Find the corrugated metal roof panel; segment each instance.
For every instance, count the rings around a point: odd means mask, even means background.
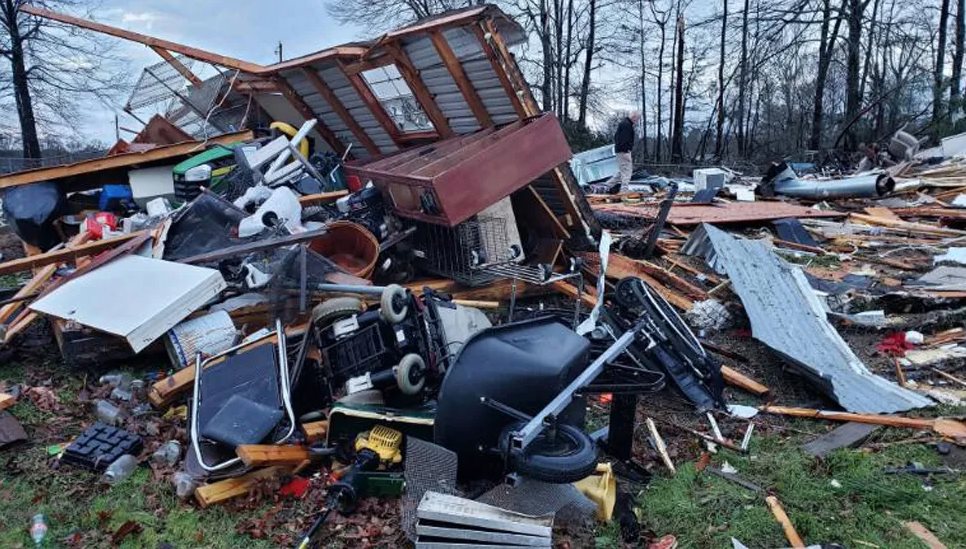
[[[763,242],[736,238],[712,225],[704,224],[694,231],[682,250],[684,254],[710,257],[713,264],[727,274],[751,321],[753,336],[799,367],[846,410],[863,413],[892,413],[933,405],[930,400],[870,372],[828,321],[825,310],[806,279],[800,267],[788,264],[772,252]]]

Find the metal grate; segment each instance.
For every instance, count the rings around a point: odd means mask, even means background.
[[[505,220],[500,218],[472,219],[451,228],[422,222],[416,222],[414,249],[421,260],[421,266],[431,272],[471,286],[489,283],[499,276],[486,271],[490,266],[508,263],[521,254],[519,249],[513,250],[508,244],[505,227]]]
[[[175,96],[176,91],[180,93],[185,89],[186,79],[173,67],[166,61],[162,61],[144,68],[125,106],[125,110],[135,110],[154,105],[168,100]],[[175,55],[177,60],[190,69],[195,61],[180,55]]]
[[[407,437],[404,477],[406,489],[400,500],[402,530],[411,541],[416,539],[417,508],[424,494],[429,491],[458,496],[465,495],[456,487],[457,467],[458,462],[456,453],[435,444],[411,436]]]

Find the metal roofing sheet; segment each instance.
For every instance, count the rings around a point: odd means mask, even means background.
[[[682,252],[689,255],[711,255],[713,262],[727,274],[751,322],[753,336],[799,367],[828,394],[848,411],[864,413],[892,413],[933,405],[929,399],[871,373],[827,320],[825,310],[809,284],[800,267],[788,264],[773,253],[763,242],[737,238],[711,225],[704,224],[692,233]]]
[[[762,201],[758,202],[739,202],[720,204],[675,203],[671,209],[667,220],[670,224],[685,226],[703,223],[741,223],[773,220],[787,218],[844,217],[844,213],[819,210],[783,202]],[[651,204],[635,206],[620,204],[599,204],[592,206],[596,210],[600,210],[623,215],[652,219],[657,216],[659,204]]]

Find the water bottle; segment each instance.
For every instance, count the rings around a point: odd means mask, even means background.
[[[48,528],[43,514],[37,514],[33,516],[30,531],[30,535],[36,546],[40,546],[46,535]]]
[[[122,419],[122,410],[110,402],[102,399],[97,401],[96,402],[96,413],[98,420],[106,424],[115,426],[120,424]]]
[[[198,485],[197,480],[189,474],[183,471],[179,471],[174,474],[172,478],[172,483],[174,484],[177,497],[183,500],[190,498],[193,494]]]
[[[159,465],[174,465],[179,459],[181,452],[181,444],[176,440],[170,440],[159,447],[152,455],[151,459],[154,464]]]
[[[138,465],[137,458],[129,454],[124,454],[108,466],[101,479],[102,482],[112,485],[118,484],[130,476]]]

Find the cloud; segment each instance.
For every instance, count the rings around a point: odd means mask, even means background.
[[[152,29],[154,22],[161,18],[158,14],[151,12],[128,12],[124,11],[121,17],[121,23],[135,23],[146,29]]]

